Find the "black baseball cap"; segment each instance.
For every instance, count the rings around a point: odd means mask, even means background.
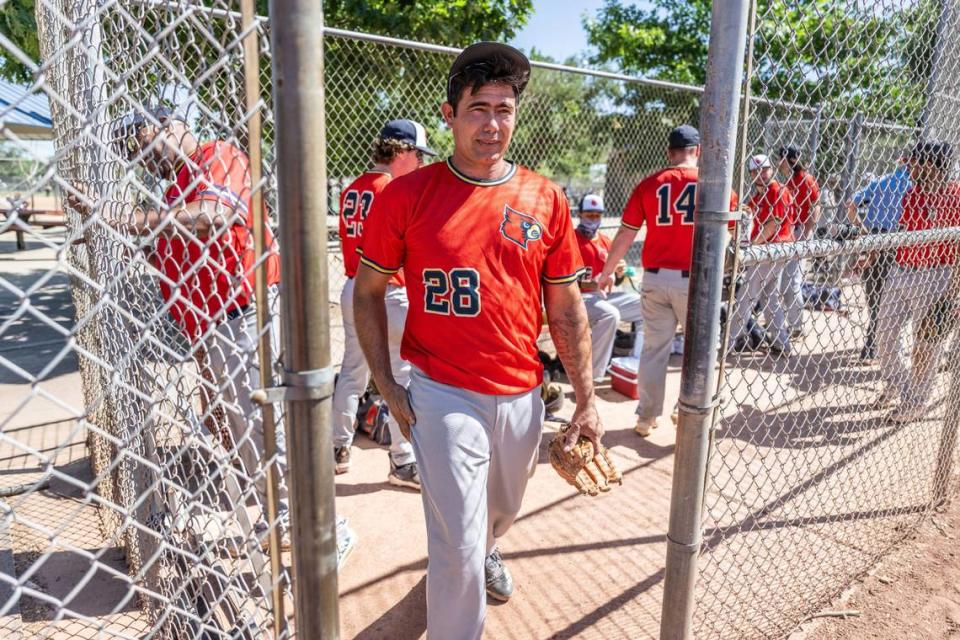
[[[452,94],[452,80],[471,66],[487,64],[492,57],[500,56],[508,60],[516,74],[526,76],[519,88],[519,93],[523,92],[529,80],[530,66],[529,60],[522,52],[511,46],[497,42],[482,41],[470,45],[463,50],[454,61],[448,73],[447,98],[448,102],[454,104],[455,98]]]
[[[417,122],[406,119],[397,119],[386,122],[379,135],[380,139],[385,140],[394,140],[408,145],[430,156],[437,156],[436,152],[431,149],[427,146],[426,131],[423,125]]]
[[[917,162],[924,163],[930,162],[940,169],[945,169],[952,159],[953,153],[952,147],[949,143],[937,141],[921,141],[916,144],[910,152],[909,157]]]
[[[781,146],[778,151],[778,157],[782,159],[786,158],[789,160],[796,160],[800,158],[801,154],[800,150],[793,146]]]
[[[698,130],[693,126],[684,124],[677,127],[671,130],[668,135],[668,149],[677,149],[693,147],[700,145],[700,138]]]

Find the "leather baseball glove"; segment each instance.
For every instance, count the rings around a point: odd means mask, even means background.
[[[612,483],[622,484],[622,475],[612,461],[606,448],[601,444],[596,452],[593,443],[582,435],[575,446],[569,451],[563,451],[565,436],[568,426],[563,426],[548,446],[550,463],[560,476],[582,494],[594,496],[601,492],[609,492]]]

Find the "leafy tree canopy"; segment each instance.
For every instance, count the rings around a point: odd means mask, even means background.
[[[523,27],[532,11],[532,0],[329,0],[324,3],[325,21],[328,26],[453,45],[464,45],[479,39],[495,40],[511,38]],[[35,0],[8,0],[0,6],[0,33],[16,45],[33,61],[39,61],[39,48],[35,15]],[[8,52],[0,50],[0,76],[22,83],[32,79],[32,74],[22,62]],[[268,0],[257,0],[257,12],[266,15],[268,8]]]

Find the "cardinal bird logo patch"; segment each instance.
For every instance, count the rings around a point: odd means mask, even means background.
[[[539,240],[542,235],[542,228],[540,224],[533,216],[519,212],[507,205],[505,205],[503,214],[504,218],[500,228],[502,236],[518,245],[524,249],[527,249],[528,242]]]

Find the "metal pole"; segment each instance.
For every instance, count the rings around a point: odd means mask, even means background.
[[[336,535],[335,531],[333,454],[330,395],[332,384],[328,307],[325,139],[323,73],[323,16],[321,0],[270,0],[270,21],[273,48],[273,91],[277,124],[277,168],[281,240],[283,329],[285,344],[285,385],[288,389],[286,418],[291,498],[296,634],[305,640],[334,639],[339,638]]]
[[[958,441],[958,427],[960,427],[960,364],[956,360],[956,356],[951,352],[950,372],[951,380],[945,411],[945,416],[939,444],[933,482],[933,506],[939,506],[945,504],[949,496],[951,480],[953,476],[954,462]]]
[[[674,465],[660,638],[664,640],[693,639],[694,590],[701,539],[701,520],[709,436],[714,413],[724,255],[728,237],[729,205],[736,151],[736,141],[750,0],[714,0],[707,68],[707,79],[701,111],[701,134],[702,148],[688,310],[682,371],[676,452]]]
[[[931,135],[931,130],[930,120],[932,111],[937,100],[937,86],[940,80],[944,45],[948,32],[948,27],[952,21],[953,5],[956,0],[941,0],[941,11],[938,19],[935,36],[934,48],[931,58],[931,64],[926,91],[926,97],[925,104],[921,113],[918,125],[923,139],[929,139]]]
[[[264,217],[262,173],[262,140],[259,47],[253,0],[241,0],[242,26],[245,36],[243,40],[245,105],[248,116],[248,150],[252,198],[252,219],[255,253],[260,261],[255,273],[255,289],[257,326],[259,333],[258,354],[261,389],[273,385],[273,373],[272,332],[263,328],[272,326],[266,276],[266,257],[275,248],[265,246],[265,226],[268,222]],[[281,554],[281,532],[278,521],[278,505],[276,427],[274,407],[271,403],[261,404],[264,444],[264,459],[270,462],[265,466],[266,502],[266,517],[270,527],[268,537],[270,566],[272,581],[270,592],[272,606],[274,638],[282,638],[286,622],[284,608],[284,584]]]
[[[816,111],[808,143],[810,150],[810,157],[807,169],[811,174],[818,175],[816,167],[818,150],[820,139],[820,135],[822,112],[822,105],[819,105]],[[822,184],[825,180],[823,176],[819,176],[818,181]]]
[[[842,203],[849,202],[855,191],[855,182],[857,178],[860,149],[864,119],[863,114],[858,112],[854,116],[847,133],[846,145],[848,150],[841,179]]]

